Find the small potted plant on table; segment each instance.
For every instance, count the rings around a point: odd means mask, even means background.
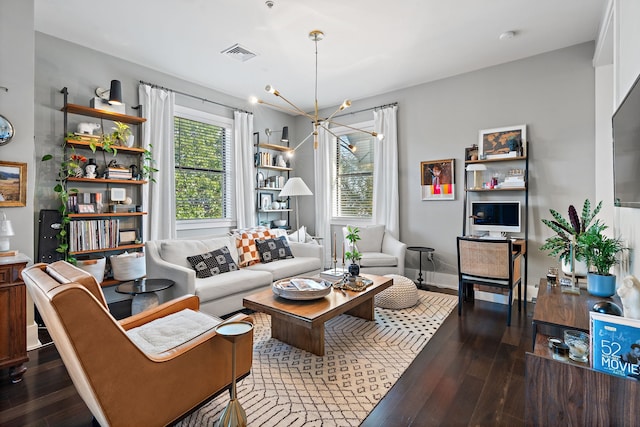
[[[348,268],[348,270],[352,277],[358,276],[360,271],[360,267],[357,263],[362,257],[361,253],[357,250],[356,243],[360,238],[359,233],[359,229],[356,227],[347,226],[347,233],[345,239],[349,241],[350,250],[345,253],[345,258],[351,261],[351,263]]]
[[[616,276],[610,273],[610,269],[619,262],[617,255],[625,249],[619,238],[610,238],[601,233],[608,227],[598,221],[588,231],[581,235],[578,243],[585,254],[586,260],[592,271],[589,272],[587,278],[587,288],[589,293],[595,296],[604,297],[609,297],[615,294],[616,288]]]

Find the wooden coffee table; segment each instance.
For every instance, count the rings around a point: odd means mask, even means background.
[[[270,288],[242,299],[244,307],[271,315],[272,337],[289,344],[320,356],[324,355],[324,323],[329,320],[343,313],[369,320],[374,320],[374,296],[394,284],[392,278],[366,274],[361,274],[374,282],[363,292],[345,291],[334,289],[322,299],[307,301],[289,300],[276,296]]]

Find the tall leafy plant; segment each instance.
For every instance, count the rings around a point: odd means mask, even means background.
[[[350,250],[345,253],[345,258],[349,259],[353,263],[355,263],[362,258],[361,253],[357,250],[356,243],[360,239],[359,232],[359,228],[355,227],[347,226],[347,234],[344,238],[350,242]]]

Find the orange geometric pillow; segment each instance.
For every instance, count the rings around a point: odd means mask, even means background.
[[[242,233],[240,237],[236,239],[236,245],[239,256],[239,266],[244,267],[255,264],[260,262],[260,257],[255,242],[256,239],[264,240],[273,237],[266,229],[265,231],[258,231],[250,233]]]

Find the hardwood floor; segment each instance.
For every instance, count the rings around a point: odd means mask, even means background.
[[[468,425],[513,426],[524,425],[524,356],[531,344],[531,319],[534,305],[529,303],[527,312],[520,312],[514,307],[511,327],[506,328],[506,309],[504,305],[477,301],[464,305],[463,316],[459,318],[455,309],[403,375],[363,422],[362,427],[385,426],[464,426]],[[5,427],[22,426],[91,426],[92,416],[77,393],[53,345],[29,352],[28,369],[21,384],[10,384],[7,369],[0,371],[0,425]]]

